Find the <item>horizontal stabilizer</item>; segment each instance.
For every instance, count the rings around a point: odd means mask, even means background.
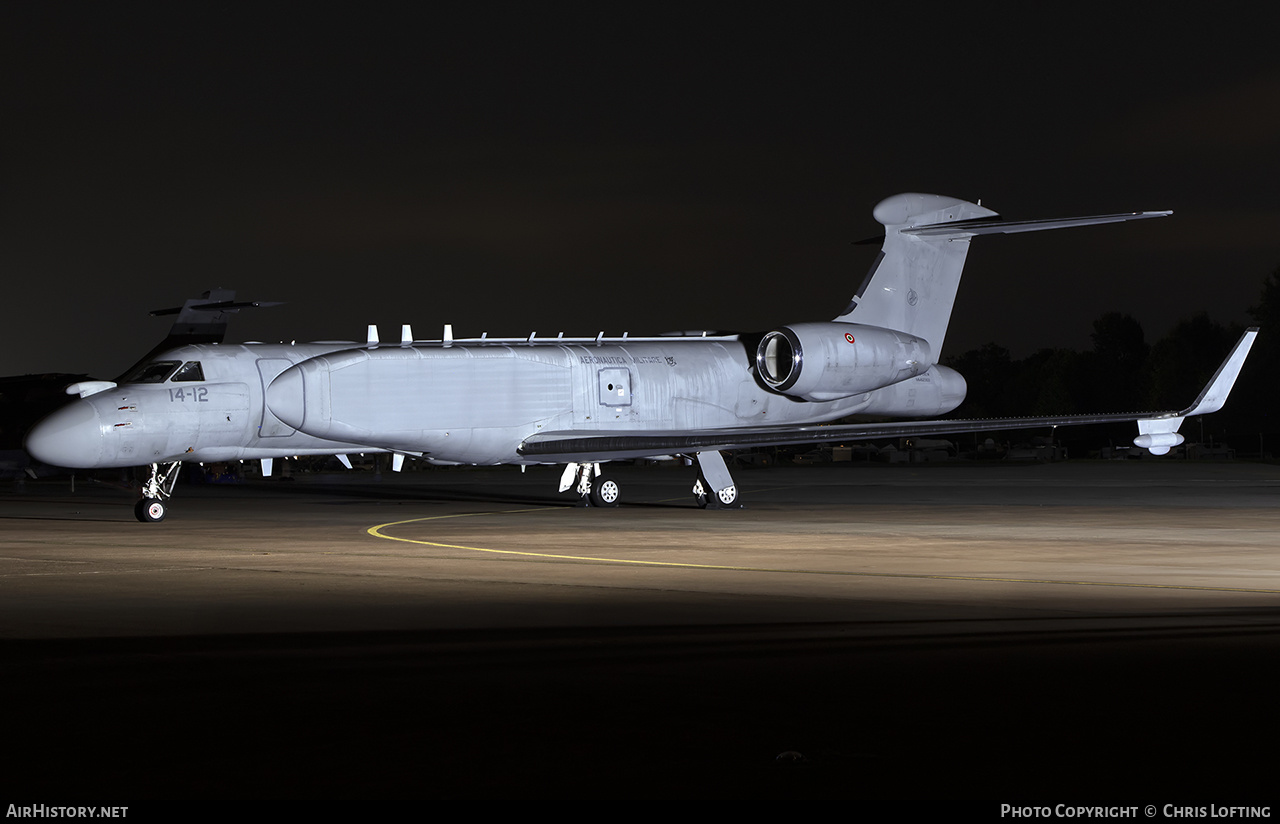
[[[1026,232],[1121,222],[1168,216],[1172,214],[1172,210],[1135,212],[1094,216],[1013,221],[985,218],[904,228],[899,231],[903,234],[924,237],[965,237],[978,235]]]
[[[225,301],[199,303],[192,301],[182,307],[173,307],[165,309],[153,310],[149,313],[152,317],[178,314],[184,311],[193,312],[235,312],[242,308],[269,307],[283,305],[283,302],[261,301],[235,301],[227,300]]]

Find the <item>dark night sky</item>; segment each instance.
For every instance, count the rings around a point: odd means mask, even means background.
[[[42,4],[34,10],[0,12],[0,163],[0,258],[6,293],[0,375],[62,370],[112,376],[165,335],[169,321],[145,314],[220,285],[245,298],[289,303],[237,317],[230,340],[360,338],[371,321],[389,338],[407,321],[425,338],[450,321],[458,334],[640,333],[699,328],[752,330],[835,316],[859,283],[876,250],[850,243],[876,233],[873,204],[896,191],[933,192],[975,199],[1013,219],[1173,208],[1164,221],[975,240],[947,342],[952,355],[994,339],[1020,356],[1042,346],[1088,347],[1092,320],[1109,309],[1134,314],[1154,341],[1179,318],[1206,309],[1216,321],[1243,322],[1266,274],[1280,263],[1280,72],[1263,19],[1182,20],[1156,4],[1126,13],[990,11],[938,18],[916,3],[901,12],[833,12],[834,3],[777,11],[761,5],[732,17],[678,7],[599,13],[549,5],[514,17],[501,5],[464,17],[300,5],[269,13],[211,4],[146,15],[125,5]]]

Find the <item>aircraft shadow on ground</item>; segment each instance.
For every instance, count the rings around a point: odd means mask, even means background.
[[[510,505],[576,508],[582,506],[577,497],[567,494],[531,494],[499,488],[486,489],[440,486],[395,485],[323,483],[306,483],[298,484],[268,482],[261,484],[239,484],[240,489],[263,488],[282,495],[314,495],[350,499],[353,503],[360,500],[430,502],[447,503],[484,503]],[[690,495],[688,501],[681,498],[668,501],[624,501],[621,506],[627,508],[639,507],[669,509],[697,508]]]

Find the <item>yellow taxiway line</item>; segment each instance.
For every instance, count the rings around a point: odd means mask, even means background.
[[[583,556],[477,547],[406,538],[386,534],[383,530],[402,525],[432,521],[488,515],[519,514],[554,511],[564,507],[538,507],[540,508],[450,514],[409,519],[377,525],[365,531],[375,538],[441,548],[495,554],[560,560],[657,567],[785,574],[822,575],[856,577],[964,581],[997,583],[1046,584],[1050,585],[1232,592],[1266,594],[1280,594],[1280,590],[1273,589],[1196,585],[1045,579],[986,576],[949,575],[899,572],[876,572],[756,567],[686,563],[625,559],[600,556]]]

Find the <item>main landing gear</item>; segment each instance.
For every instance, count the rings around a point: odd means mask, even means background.
[[[732,485],[708,495],[707,490],[708,486],[700,474],[693,487],[694,499],[700,509],[736,509],[742,507],[738,502],[737,487]]]
[[[599,463],[569,463],[562,475],[559,489],[562,493],[572,488],[580,496],[581,506],[614,507],[618,506],[622,496],[621,486],[615,478],[602,474]]]
[[[693,487],[695,501],[701,509],[741,509],[738,492],[720,452],[714,450],[696,453],[698,468],[698,478]]]
[[[698,463],[698,476],[692,490],[696,504],[702,509],[741,509],[738,491],[719,451],[697,452],[689,457]],[[572,489],[580,498],[580,506],[617,507],[622,497],[622,487],[616,478],[603,473],[599,463],[569,463],[561,476],[559,491],[563,493]]]
[[[140,522],[149,523],[162,521],[167,513],[167,501],[172,495],[181,464],[179,461],[162,465],[154,463],[150,465],[150,477],[143,483],[142,490],[143,497],[135,504],[134,510],[135,516]]]

